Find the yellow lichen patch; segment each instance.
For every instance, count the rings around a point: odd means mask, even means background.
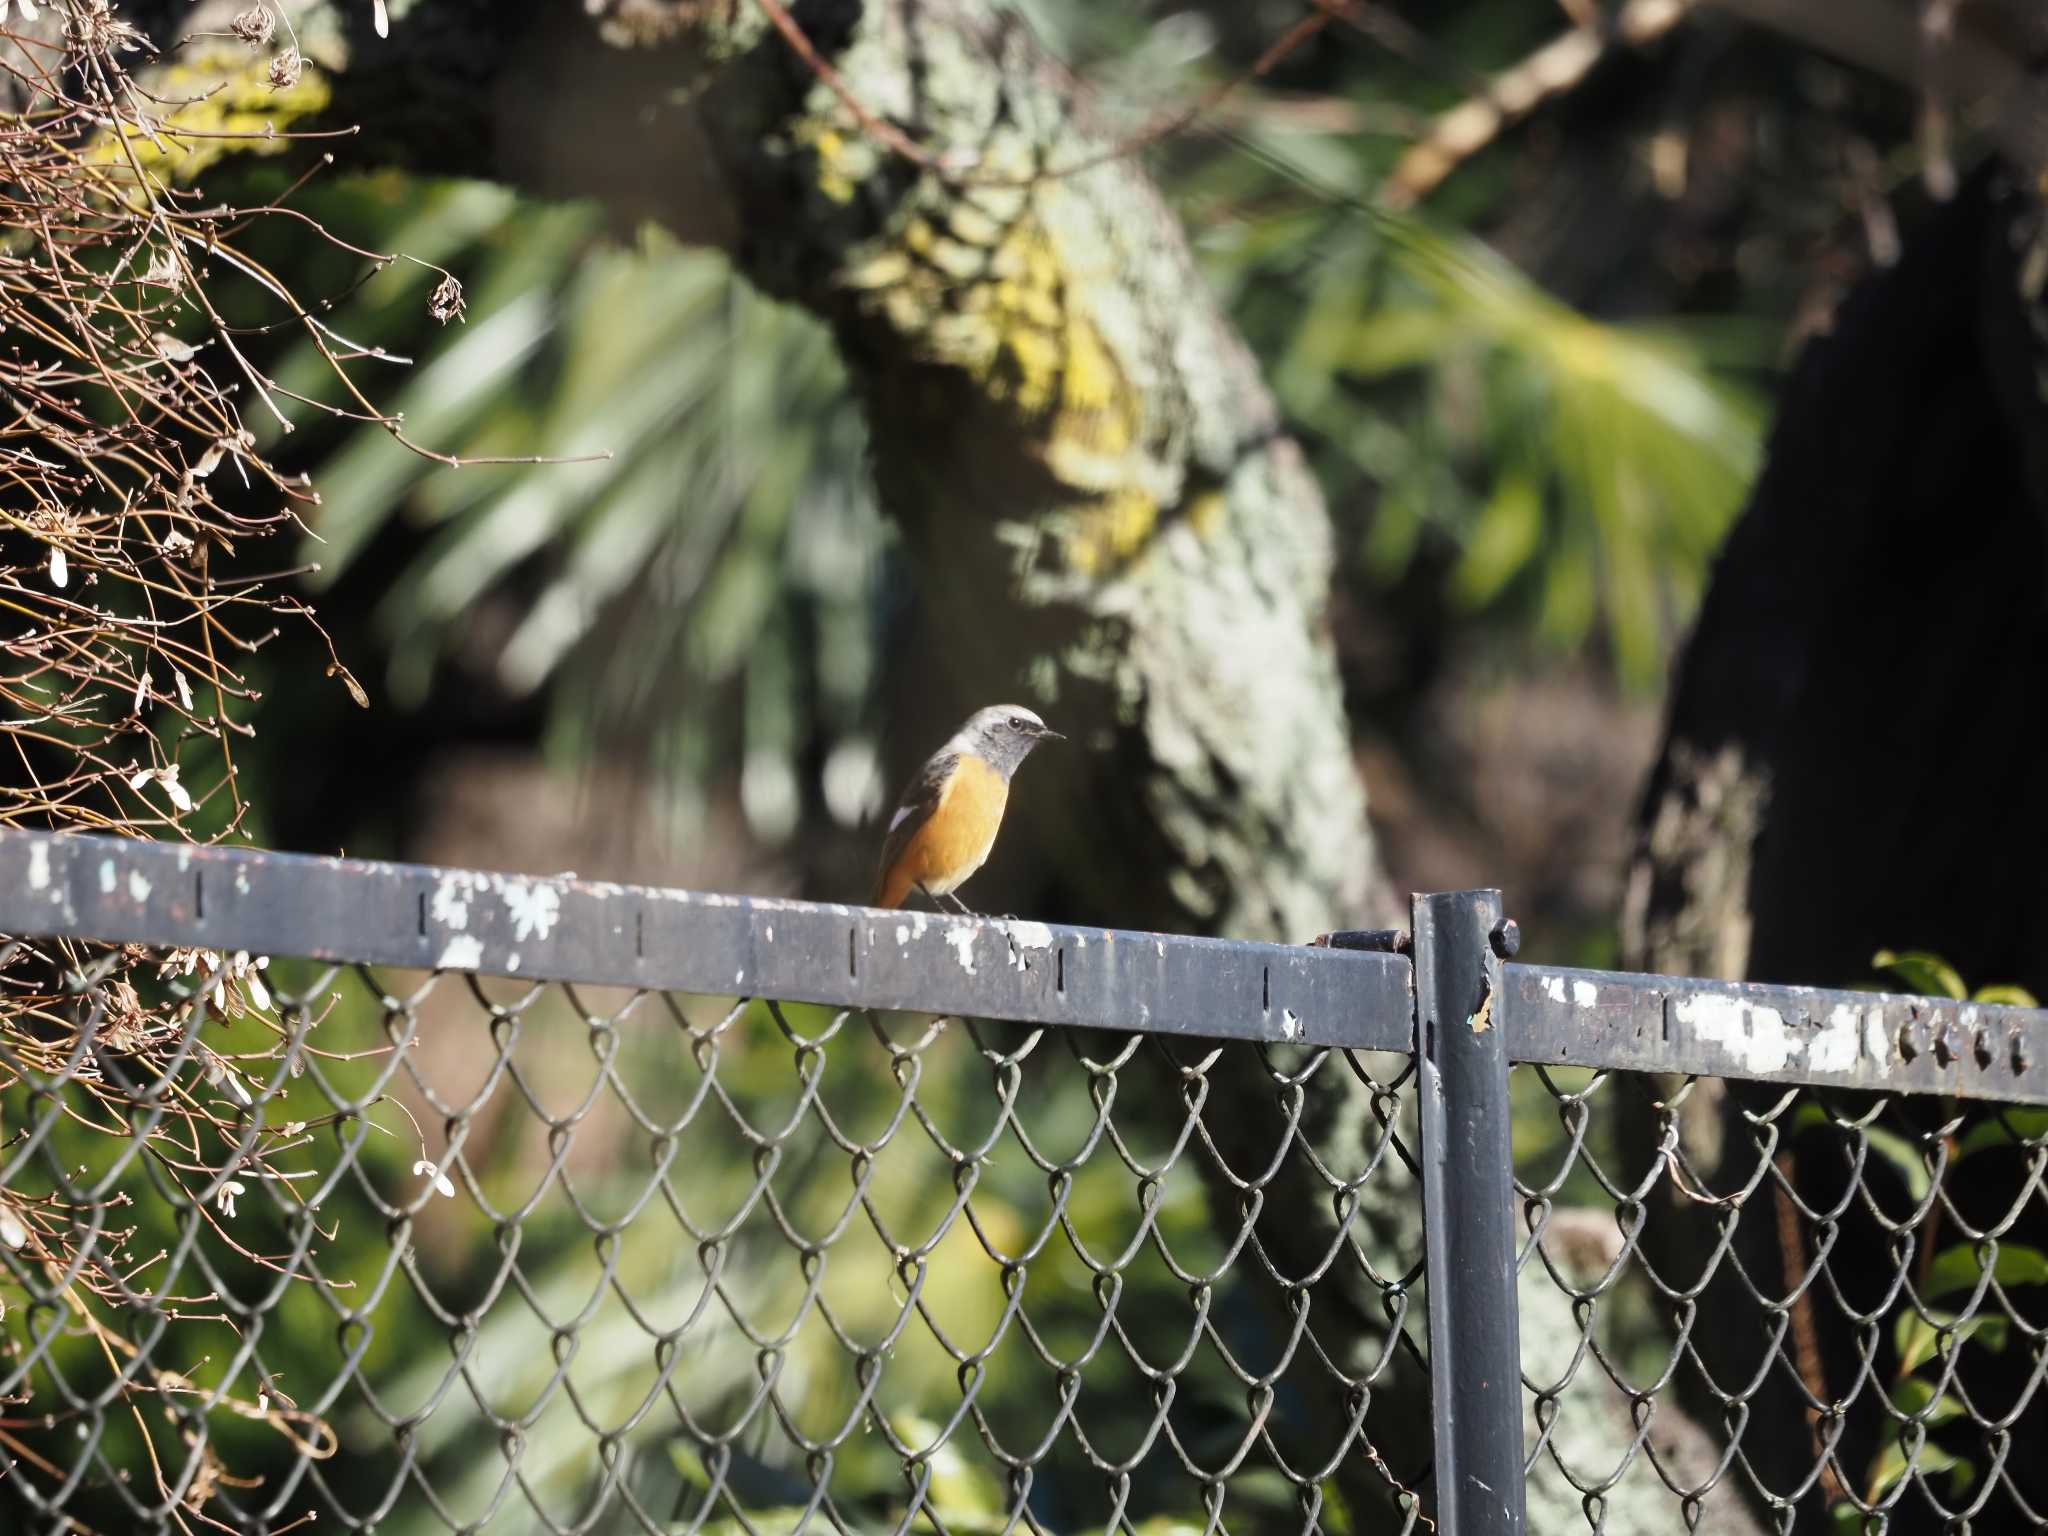
[[[1210,490],[1198,494],[1189,502],[1186,515],[1189,525],[1198,537],[1206,541],[1214,536],[1222,527],[1227,505],[1226,498],[1220,490]]]
[[[1136,406],[1124,374],[1096,327],[1084,318],[1070,315],[1064,332],[1065,344],[1060,377],[1060,416],[1055,436],[1074,440],[1095,453],[1121,454],[1129,450],[1136,435]]]
[[[270,58],[236,50],[213,49],[190,54],[166,68],[151,89],[158,100],[186,102],[168,111],[153,138],[130,124],[122,128],[129,148],[111,135],[104,136],[91,153],[100,163],[125,164],[131,151],[145,172],[170,181],[186,181],[230,154],[274,155],[286,149],[291,126],[325,109],[332,100],[331,86],[317,69],[303,65],[294,84],[280,89],[270,85]]]
[[[796,126],[794,136],[798,143],[809,148],[816,160],[816,184],[820,193],[833,202],[844,204],[851,202],[858,184],[872,168],[872,156],[856,150],[844,133],[828,122],[806,118]]]
[[[1141,490],[1127,486],[1095,500],[1075,513],[1075,526],[1064,542],[1067,567],[1080,575],[1101,575],[1131,558],[1143,548],[1158,522],[1157,502]]]
[[[1106,563],[1129,537],[1142,542],[1157,513],[1147,498],[1140,517],[1134,505],[1114,500],[1116,488],[1133,482],[1130,455],[1141,438],[1141,410],[1120,360],[1086,306],[1088,283],[1065,266],[1063,250],[1042,221],[1026,210],[1006,224],[970,209],[967,216],[908,216],[893,243],[855,264],[847,286],[866,293],[876,313],[920,347],[925,358],[960,371],[990,400],[1016,413],[1022,429],[1038,441],[1045,466],[1079,493],[1108,497],[1098,531],[1084,536],[1082,558]]]
[[[1072,303],[1073,278],[1062,267],[1058,250],[1039,222],[1027,219],[1018,223],[988,258],[989,280],[971,286],[963,301],[991,326],[994,342],[983,380],[995,397],[1007,400],[1047,429],[1049,459],[1059,471],[1061,462],[1116,458],[1126,453],[1136,438],[1136,403],[1120,365],[1096,325]],[[1085,479],[1100,484],[1100,475],[1088,474]]]

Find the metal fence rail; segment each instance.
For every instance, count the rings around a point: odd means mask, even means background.
[[[2048,1023],[2037,1011],[1509,965],[1495,892],[1418,898],[1411,931],[1291,948],[393,866],[0,831],[0,980],[28,1026],[0,1037],[0,1530],[715,1531],[1508,1531],[1530,1530],[2047,1530],[2048,1392]],[[185,999],[174,1030],[143,1030],[150,990]]]

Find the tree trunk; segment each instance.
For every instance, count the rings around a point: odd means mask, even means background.
[[[726,250],[751,281],[830,323],[867,409],[874,474],[916,577],[915,609],[891,640],[892,737],[905,770],[973,708],[1013,696],[1041,707],[1077,744],[1038,755],[1019,790],[986,902],[1132,926],[1302,939],[1337,922],[1395,917],[1376,858],[1325,623],[1333,543],[1322,497],[1251,358],[1205,287],[1176,218],[1127,156],[1060,175],[1105,150],[1074,104],[1072,83],[1013,20],[949,0],[817,0],[791,7],[795,22],[865,111],[968,173],[949,181],[891,150],[826,86],[754,4],[614,3],[596,27],[569,7],[499,4],[444,0],[404,12],[384,44],[344,5],[355,63],[337,84],[333,117],[366,125],[370,150],[427,170],[479,170],[547,194],[592,196]],[[487,125],[459,117],[470,101],[493,109]]]
[[[1897,267],[1864,284],[1802,359],[1781,407],[1765,471],[1721,558],[1678,678],[1663,751],[1647,791],[1625,925],[1627,963],[1644,969],[1836,986],[1865,982],[1879,947],[1935,949],[1976,985],[1999,980],[2048,991],[2048,804],[2039,793],[2039,761],[2048,741],[2048,412],[2043,411],[2048,237],[2026,179],[1994,163],[1926,221]],[[1694,1339],[1705,1367],[1725,1383],[1753,1368],[1761,1312],[1740,1285],[1722,1283],[1704,1294]],[[1810,1436],[1791,1392],[1760,1394],[1743,1441],[1760,1477],[1779,1490],[1795,1486],[1813,1465]],[[1855,1331],[1824,1284],[1810,1294],[1827,1396],[1862,1392],[1858,1414],[1872,1414]],[[1703,1085],[1725,1090],[1699,1100],[1686,1139],[1711,1180],[1715,1149],[1749,1145],[1743,1114],[1779,1097],[1744,1085]],[[1890,1237],[1851,1211],[1826,1263],[1846,1290],[1896,1269]],[[1698,1276],[1713,1244],[1705,1225],[1651,1215],[1644,1251],[1666,1275]],[[1752,1277],[1784,1273],[1766,1189],[1738,1226],[1734,1254]],[[2025,1186],[1974,1168],[1958,1197],[1987,1226],[2024,1197]],[[1840,1150],[1800,1159],[1789,1166],[1802,1200],[1825,1209],[1839,1196]],[[1841,1461],[1853,1476],[1876,1448],[1870,1419],[1852,1415]],[[2005,1473],[2037,1507],[2048,1491],[2040,1458],[2018,1458]],[[1908,1499],[1892,1529],[1934,1529],[1924,1505]],[[2012,1442],[2039,1444],[2044,1420],[2037,1403]],[[1875,1157],[1863,1177],[1880,1186],[1889,1170]]]

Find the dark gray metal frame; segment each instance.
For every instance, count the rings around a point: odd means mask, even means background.
[[[1292,947],[707,894],[374,862],[0,830],[0,932],[233,951],[1010,1020],[1419,1054],[1421,1144],[1440,1530],[1447,1536],[1510,1536],[1523,1530],[1523,1449],[1508,1078],[1511,1060],[2048,1104],[2048,1012],[1919,998],[1502,964],[1516,946],[1496,890],[1416,897],[1409,933],[1344,933]]]

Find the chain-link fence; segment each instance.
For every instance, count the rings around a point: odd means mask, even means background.
[[[1576,1328],[1545,1340],[1524,1335],[1523,1363],[1539,1466],[1582,1496],[1595,1516],[1620,1495],[1639,1508],[1662,1491],[1674,1516],[1709,1530],[2012,1531],[2048,1529],[2048,1186],[2048,1112],[2038,1060],[2042,1016],[2030,1010],[1782,988],[1718,987],[1511,967],[1510,996],[1542,1005],[1522,1012],[1513,1082],[1516,1184],[1525,1229],[1523,1300],[1546,1290],[1568,1297]],[[1564,1428],[1603,1405],[1627,1407],[1636,1433],[1566,1449]],[[1566,1043],[1573,1022],[1604,1016],[1605,1041]],[[1661,1057],[1695,1075],[1655,1071]]]
[[[1502,1531],[1533,1530],[2014,1529],[2041,1523],[2045,1101],[2032,1013],[1672,984],[1507,965],[1491,893],[1419,900],[1414,931],[1292,949],[0,832],[1,973],[29,1026],[0,1042],[0,1530],[697,1531]]]

